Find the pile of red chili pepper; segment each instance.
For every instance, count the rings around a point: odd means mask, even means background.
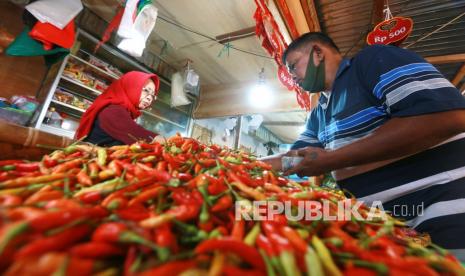
[[[464,270],[456,259],[446,251],[431,244],[426,246],[413,242],[417,234],[392,218],[382,221],[346,220],[342,221],[308,220],[289,220],[283,215],[277,215],[272,220],[250,221],[235,219],[235,201],[250,207],[253,201],[288,201],[296,205],[301,201],[324,201],[333,206],[346,198],[341,192],[290,181],[271,170],[270,166],[245,153],[199,143],[195,140],[177,135],[168,139],[165,144],[140,142],[135,144],[105,148],[82,144],[76,144],[44,156],[41,161],[8,160],[0,161],[0,273],[6,275],[228,275],[465,275]]]

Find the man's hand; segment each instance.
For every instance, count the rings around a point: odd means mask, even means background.
[[[152,141],[151,143],[157,142],[161,144],[165,144],[166,142],[166,141],[165,137],[161,135],[157,135]]]
[[[283,173],[286,175],[296,174],[300,177],[305,176],[311,176],[320,175],[326,172],[331,169],[325,167],[329,157],[327,151],[323,149],[316,147],[306,147],[292,152],[291,156],[295,156],[295,152],[299,156],[304,157],[304,159],[296,166]]]

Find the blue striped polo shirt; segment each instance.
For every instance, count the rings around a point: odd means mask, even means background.
[[[322,95],[317,106],[310,113],[305,130],[293,145],[293,149],[311,146],[334,150],[343,147],[369,135],[391,118],[413,116],[459,109],[465,109],[465,99],[453,85],[432,65],[411,51],[392,46],[368,46],[353,58],[343,60],[337,72],[331,93]],[[465,135],[458,135],[432,148],[365,173],[348,178],[337,182],[341,187],[346,189],[365,202],[382,201],[384,209],[405,220],[419,231],[429,233],[435,243],[449,249],[461,259],[465,261],[465,240],[462,236],[465,231]],[[396,208],[400,206],[407,206],[413,210],[422,207],[422,212],[407,212],[396,215]]]

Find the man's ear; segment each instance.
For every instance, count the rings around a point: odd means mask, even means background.
[[[324,52],[321,46],[317,44],[315,44],[314,46],[313,44],[313,49],[316,54],[319,61],[321,62],[323,60],[324,56]]]

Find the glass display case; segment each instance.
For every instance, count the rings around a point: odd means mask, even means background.
[[[107,87],[124,73],[135,70],[147,72],[154,72],[145,66],[132,59],[125,54],[114,48],[104,44],[94,54],[93,50],[98,42],[96,38],[82,30],[79,30],[76,43],[71,52],[60,65],[56,65],[54,69],[49,72],[39,93],[39,97],[42,101],[41,107],[37,112],[33,125],[36,128],[55,134],[73,138],[81,117],[85,110],[90,106],[97,96],[104,92]],[[190,124],[192,111],[196,99],[190,96],[191,104],[180,107],[171,107],[171,86],[167,80],[160,78],[160,91],[157,99],[150,108],[143,111],[137,122],[145,128],[167,137],[174,135],[178,132],[187,137],[190,133]],[[58,114],[54,120],[50,120],[50,114]]]

